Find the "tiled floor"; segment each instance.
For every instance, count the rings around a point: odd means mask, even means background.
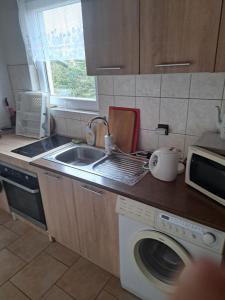
[[[10,215],[0,210],[0,300],[30,300],[28,299],[56,300],[137,300],[137,298],[122,289],[118,279],[82,257],[57,243],[49,243],[48,238],[25,223],[18,220],[13,222]]]

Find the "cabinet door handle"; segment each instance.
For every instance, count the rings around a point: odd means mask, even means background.
[[[101,191],[97,191],[89,187],[81,185],[81,189],[91,192],[99,196],[102,196],[103,194],[103,192]]]
[[[183,63],[171,63],[157,64],[155,66],[156,68],[165,67],[180,67],[187,66],[191,66],[191,63],[189,62],[185,62]]]
[[[120,66],[114,66],[110,67],[97,67],[96,70],[120,70],[123,68]]]
[[[49,177],[55,178],[55,179],[59,180],[62,178],[60,176],[56,175],[53,174],[48,172],[44,172],[45,175]]]

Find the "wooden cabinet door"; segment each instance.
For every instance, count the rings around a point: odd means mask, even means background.
[[[119,277],[119,262],[118,227],[118,217],[115,211],[117,195],[97,188],[89,185],[74,181],[74,193],[77,212],[79,231],[81,254],[108,271]]]
[[[215,69],[215,72],[224,72],[225,70],[225,1],[223,4],[222,12],[220,29],[219,36],[217,53]]]
[[[57,241],[63,245],[75,251],[79,252],[79,246],[78,229],[77,222],[75,204],[74,206],[73,187],[72,180],[68,178],[53,173],[41,171],[38,175],[44,209],[49,233]]]
[[[222,2],[222,0],[140,0],[140,73],[161,73],[184,72],[210,72],[214,71],[215,59],[218,35]]]
[[[129,74],[139,74],[139,0],[82,0],[82,9],[85,47],[87,70],[88,75]]]

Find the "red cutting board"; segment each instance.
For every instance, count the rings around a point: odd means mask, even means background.
[[[140,125],[140,110],[132,108],[121,107],[109,106],[109,123],[110,131],[113,136],[115,144],[123,151],[127,153],[135,152],[137,148],[138,140]]]

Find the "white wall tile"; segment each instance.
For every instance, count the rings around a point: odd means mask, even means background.
[[[135,96],[135,76],[133,75],[126,75],[124,76],[114,76],[114,95],[131,96]]]
[[[68,135],[66,123],[66,119],[65,118],[57,117],[56,119],[55,117],[56,127],[56,133],[64,135]]]
[[[161,75],[160,75],[156,74],[158,75],[137,75],[136,78],[136,96],[143,96],[160,97],[160,91],[161,79]]]
[[[108,114],[109,106],[113,106],[115,105],[114,98],[115,97],[111,96],[99,95],[99,113],[101,116],[105,116],[108,117]]]
[[[115,105],[121,107],[125,107],[134,108],[135,106],[135,97],[123,96],[114,96]]]
[[[154,131],[145,130],[141,129],[139,134],[139,138],[138,149],[141,150],[152,151],[157,149],[158,147],[158,135],[156,135]]]
[[[81,137],[86,143],[86,130],[87,122],[83,121],[80,122],[81,130]]]
[[[81,128],[81,122],[78,120],[70,119],[66,119],[67,135],[74,138],[80,138],[82,137]]]
[[[141,129],[155,130],[156,129],[159,122],[159,114],[160,104],[160,100],[159,98],[143,97],[137,97],[136,100],[136,107],[140,109],[141,127]]]
[[[186,135],[174,134],[173,134],[166,135],[160,135],[159,138],[159,147],[172,146],[173,146],[181,150],[183,156],[184,152],[185,136]]]
[[[184,154],[186,158],[187,157],[188,151],[188,147],[193,145],[193,144],[200,138],[196,136],[192,136],[186,135],[185,138],[185,150]]]
[[[163,74],[162,77],[161,95],[162,97],[181,98],[187,98],[189,97],[190,83],[190,79],[191,75],[189,74]]]
[[[28,65],[15,65],[11,66],[8,66],[8,69],[11,82],[13,91],[22,90],[31,90],[31,83],[29,73]]]
[[[160,112],[160,123],[167,124],[169,125],[169,128],[170,132],[175,133],[179,133],[184,134],[186,129],[187,114],[188,106],[188,100],[186,99],[177,99],[163,98],[161,99]]]
[[[99,113],[91,112],[82,112],[81,114],[80,112],[80,117],[81,121],[88,123],[91,119],[97,116],[99,116]]]
[[[97,79],[98,90],[98,94],[103,95],[113,95],[113,77],[111,76],[98,76]]]
[[[221,101],[217,100],[208,100],[190,99],[189,106],[188,118],[187,125],[187,129],[186,133],[189,135],[194,135],[199,136],[205,131],[216,131],[217,109],[216,111],[215,105],[219,105],[220,107]]]
[[[190,98],[208,99],[212,100],[213,99],[222,99],[224,85],[225,73],[193,73],[192,76],[191,83]]]

